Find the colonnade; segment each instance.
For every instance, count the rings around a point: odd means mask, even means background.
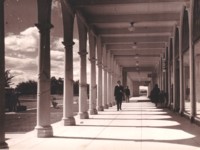
[[[122,67],[118,65],[114,55],[107,48],[105,44],[101,42],[101,37],[95,34],[93,30],[87,24],[81,14],[70,7],[67,0],[60,0],[61,4],[63,20],[63,34],[64,56],[64,88],[62,125],[67,126],[76,125],[76,121],[73,114],[73,44],[74,46],[73,37],[74,18],[77,17],[79,36],[79,53],[80,58],[79,101],[78,100],[79,108],[78,116],[82,119],[89,119],[89,115],[93,115],[98,114],[98,112],[113,106],[115,103],[112,88],[113,90],[117,80],[123,80]],[[161,57],[159,64],[157,68],[156,76],[152,75],[152,80],[149,86],[150,90],[155,82],[159,83],[161,89],[168,93],[168,105],[170,106],[176,111],[178,110],[180,114],[184,114],[184,95],[183,82],[184,78],[183,69],[183,53],[184,45],[183,43],[185,30],[184,23],[185,12],[187,9],[188,15],[188,31],[189,35],[188,39],[189,61],[190,91],[191,107],[191,111],[189,115],[190,119],[194,120],[196,114],[195,91],[195,75],[194,54],[193,25],[194,19],[193,14],[194,0],[191,0],[189,9],[184,6],[180,17],[180,24],[174,26],[174,33],[166,44],[166,50]],[[37,105],[37,124],[35,128],[37,133],[37,137],[49,137],[53,136],[53,129],[50,122],[50,82],[51,72],[50,59],[50,31],[53,26],[51,23],[51,8],[52,0],[38,0],[38,22],[36,25],[40,34],[40,44],[38,56],[38,82]],[[0,148],[8,147],[5,141],[5,130],[4,126],[5,122],[5,113],[4,109],[5,103],[5,91],[3,81],[5,81],[4,73],[5,69],[5,58],[4,25],[4,0],[0,0],[0,81],[0,144]],[[88,102],[87,87],[87,68],[86,64],[88,52],[91,65],[90,70],[91,74],[90,79],[90,91],[89,100]],[[179,42],[178,40],[178,58],[175,57],[176,53],[176,29],[178,29]],[[179,71],[178,82],[176,76],[177,59],[178,61]],[[176,98],[176,90],[179,86],[179,102]],[[163,60],[166,60],[166,67],[163,73]],[[89,50],[87,50],[87,37],[89,34]]]
[[[78,25],[79,37],[79,42],[80,68],[79,101],[79,109],[78,116],[82,119],[88,119],[90,115],[98,114],[98,111],[102,111],[111,107],[115,104],[112,90],[117,80],[121,80],[121,71],[119,66],[116,62],[113,55],[106,49],[106,45],[103,45],[100,37],[96,36],[88,27],[79,13],[77,12],[76,16]],[[52,0],[37,0],[38,8],[38,22],[36,25],[40,34],[40,43],[38,57],[39,57],[38,64],[38,81],[37,104],[37,124],[35,128],[38,137],[49,137],[53,136],[53,130],[51,126],[50,119],[50,79],[51,75],[50,73],[51,69],[50,62],[50,31],[53,26],[51,23],[51,8]],[[67,0],[61,0],[61,4],[63,20],[63,40],[62,44],[64,45],[64,83],[63,106],[63,111],[62,124],[66,126],[71,125],[77,125],[73,113],[73,44],[74,46],[73,37],[73,32],[75,13],[70,7]],[[4,32],[4,1],[0,0],[0,5],[0,62],[0,78],[2,82],[0,82],[0,96],[1,100],[0,119],[0,141],[1,147],[7,147],[5,140],[5,131],[4,127],[5,117],[4,106],[5,102],[4,93],[4,75],[5,65]],[[91,65],[90,70],[91,74],[90,79],[90,90],[89,101],[88,103],[87,86],[87,76],[86,57],[89,51],[89,58]],[[89,50],[87,50],[87,35],[89,35]],[[96,65],[98,69],[96,71]],[[96,74],[98,75],[96,80]]]
[[[199,19],[197,13],[194,18],[194,11],[199,12],[200,8],[196,6],[196,10],[194,10],[194,2],[199,3],[199,2],[195,0],[191,0],[189,5],[182,7],[182,11],[180,16],[180,20],[179,24],[175,24],[173,30],[173,34],[169,37],[169,41],[166,44],[166,49],[161,58],[155,73],[156,75],[155,79],[154,76],[149,86],[149,90],[151,90],[154,84],[158,82],[160,89],[168,93],[168,106],[174,111],[176,111],[183,115],[187,116],[191,121],[198,121],[196,114],[197,110],[196,109],[196,87],[195,82],[196,78],[195,73],[196,75],[195,64],[195,51],[194,46],[199,40],[194,40],[194,34],[199,34],[196,36],[200,37],[199,33],[195,33],[194,28],[199,26],[198,20],[194,19]],[[185,100],[186,84],[187,76],[184,74],[188,72],[186,70],[184,73],[184,64],[188,61],[188,65],[189,71],[188,75],[189,81],[189,89],[188,93],[189,93],[190,104],[189,113],[185,109]],[[188,59],[185,63],[183,56],[187,56],[188,51]],[[161,60],[165,60],[164,63],[166,64],[161,64],[164,62]]]

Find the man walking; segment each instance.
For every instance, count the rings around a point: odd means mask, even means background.
[[[117,81],[117,85],[115,86],[114,93],[115,98],[117,105],[117,111],[121,110],[122,100],[124,95],[122,94],[124,94],[123,87],[124,86],[122,86],[120,81]]]
[[[129,88],[128,87],[127,85],[125,89],[124,88],[125,95],[125,99],[127,103],[129,102],[130,92]]]

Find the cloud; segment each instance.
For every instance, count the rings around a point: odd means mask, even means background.
[[[21,59],[22,58],[17,58],[6,56],[5,59],[6,65],[6,69],[9,69],[11,74],[15,76],[12,80],[12,82],[15,84],[12,86],[16,86],[19,82],[21,82],[29,80],[36,80],[37,78],[37,70],[36,59],[27,58]]]
[[[51,60],[64,61],[64,52],[58,51],[51,51]]]
[[[38,58],[37,54],[38,50],[38,45],[39,33],[37,28],[35,27],[30,27],[22,31],[18,34],[10,33],[7,34],[5,38],[5,59],[6,69],[7,69],[11,70],[11,74],[15,76],[12,81],[12,83],[13,81],[15,86],[20,82],[21,82],[29,80],[36,80],[37,78],[37,68]]]
[[[23,31],[18,35],[11,33],[7,34],[5,41],[6,55],[5,59],[6,63],[6,69],[12,70],[11,71],[12,75],[14,75],[13,82],[15,82],[15,86],[20,82],[26,81],[29,80],[37,80],[38,57],[38,49],[39,33],[37,28],[35,27],[29,27]],[[51,36],[51,46],[50,44],[51,50],[51,76],[59,77],[63,78],[64,76],[64,58],[65,48],[63,44],[62,43],[63,39],[64,38],[60,37]],[[80,57],[78,53],[79,49],[79,41],[78,39],[74,39],[72,40],[76,43],[73,46],[73,71],[74,77],[73,75],[74,80],[79,80],[80,74]],[[90,63],[88,60],[88,54],[87,56],[87,79],[88,81],[90,77],[90,73],[89,66],[90,68]],[[88,50],[88,45],[87,48]]]
[[[36,66],[37,68],[36,62],[37,60],[36,59],[26,58],[23,59],[19,58],[10,57],[6,56],[5,59],[6,64],[7,68],[11,69],[10,70],[14,69],[17,70],[15,69],[22,70],[35,70]]]
[[[58,51],[64,51],[64,45],[62,44],[63,40],[63,38],[59,37],[53,37],[51,40],[51,50]]]
[[[38,29],[35,27],[30,27],[25,30],[19,33],[21,34],[17,35],[10,33],[5,37],[5,46],[6,50],[14,51],[25,52],[27,53],[32,52],[36,52],[38,44],[38,37],[39,39]]]

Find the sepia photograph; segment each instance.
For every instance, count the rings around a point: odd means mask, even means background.
[[[122,150],[167,150],[171,149],[178,150],[200,150],[200,43],[200,0],[0,0],[0,137],[0,150]]]

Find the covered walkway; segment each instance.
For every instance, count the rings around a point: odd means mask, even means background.
[[[88,149],[96,150],[115,149],[129,149],[133,150],[155,149],[192,149],[196,150],[200,145],[200,128],[190,122],[200,124],[200,92],[200,60],[200,0],[80,0],[59,0],[60,10],[60,14],[62,22],[62,33],[59,51],[63,52],[62,58],[63,82],[63,107],[62,118],[60,122],[56,124],[51,124],[50,116],[51,114],[50,104],[51,98],[51,79],[52,71],[51,60],[52,44],[51,40],[53,37],[51,33],[53,26],[51,19],[52,5],[53,0],[37,0],[37,12],[38,20],[35,25],[38,29],[39,39],[38,47],[36,47],[38,54],[36,58],[38,71],[37,88],[37,110],[35,131],[22,136],[16,135],[17,138],[9,138],[5,131],[5,78],[4,74],[6,61],[5,49],[5,31],[6,21],[4,18],[4,0],[0,0],[0,116],[0,149],[6,148],[8,143],[10,149],[34,149],[39,150],[48,149],[67,149],[71,150]],[[169,109],[157,109],[152,103],[145,101],[136,101],[132,100],[132,103],[123,103],[123,111],[116,111],[115,98],[112,93],[118,80],[122,81],[124,87],[129,86],[132,96],[139,96],[139,86],[147,86],[149,93],[157,83],[161,91],[166,95]],[[78,53],[79,63],[79,83],[78,114],[74,118],[74,112],[73,108],[74,102],[73,84],[74,80],[74,59],[76,49]],[[75,30],[77,30],[78,40],[78,47],[75,46],[77,39],[74,38]],[[88,60],[90,64],[89,68],[87,65]],[[186,116],[188,120],[183,117],[180,116]],[[86,78],[90,78],[89,82]]]
[[[65,149],[74,150],[123,150],[147,150],[151,149],[158,150],[163,150],[172,148],[176,150],[200,150],[200,132],[199,127],[194,124],[191,124],[188,120],[181,116],[166,109],[158,108],[144,97],[139,98],[131,98],[131,103],[123,103],[122,111],[116,111],[116,106],[104,110],[99,112],[98,115],[91,115],[89,119],[81,119],[77,116],[75,116],[76,126],[64,126],[59,122],[52,125],[54,133],[54,136],[49,138],[37,138],[35,135],[37,131],[32,131],[22,135],[6,134],[6,141],[8,144],[10,150],[42,150],[46,149],[51,150],[67,150]]]

